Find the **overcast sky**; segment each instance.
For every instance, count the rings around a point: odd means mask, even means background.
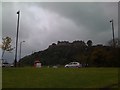
[[[6,2],[2,3],[2,37],[6,37],[7,36],[11,37],[13,41],[12,42],[13,47],[15,47],[17,20],[17,16],[16,12],[20,9],[20,19],[19,38],[19,42],[21,41],[25,41],[22,45],[22,57],[31,54],[32,52],[36,52],[48,48],[49,45],[53,43],[57,43],[57,41],[67,40],[71,42],[75,40],[84,40],[86,43],[88,39],[92,40],[94,45],[99,44],[103,44],[105,45],[112,37],[111,23],[109,22],[112,18],[114,20],[115,36],[116,37],[118,37],[118,3],[116,2],[88,2],[82,3],[84,2],[56,2],[58,3],[52,2],[44,2],[46,3],[40,2],[35,3],[29,2],[25,3],[11,3]],[[14,56],[15,50],[11,53],[7,53],[4,57],[7,61],[12,61],[14,60]]]

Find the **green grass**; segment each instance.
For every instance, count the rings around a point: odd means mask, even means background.
[[[113,87],[117,87],[118,81],[118,68],[33,68],[27,67],[29,68],[3,68],[2,73],[3,76],[2,77],[3,80],[2,81],[3,88],[96,88]],[[116,86],[114,85],[112,84],[116,84]]]
[[[2,89],[2,68],[0,66],[0,89]]]

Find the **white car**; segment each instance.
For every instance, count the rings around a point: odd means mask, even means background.
[[[2,67],[13,67],[15,65],[8,63],[2,63]]]
[[[65,65],[66,68],[70,68],[71,67],[75,68],[79,68],[83,66],[78,62],[70,62],[70,63]]]

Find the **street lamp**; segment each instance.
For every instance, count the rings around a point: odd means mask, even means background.
[[[114,19],[110,20],[111,25],[112,23],[112,28],[113,40],[113,47],[115,47],[115,43],[114,34],[114,24],[113,20]]]
[[[17,49],[18,43],[18,39],[19,27],[19,21],[20,15],[20,11],[17,12],[18,16],[17,24],[17,28],[16,41],[16,45],[15,56],[14,65],[16,68],[17,64],[16,66],[17,62]]]
[[[20,48],[19,57],[19,61],[21,58],[21,53],[22,43],[26,41],[21,41],[20,44]]]

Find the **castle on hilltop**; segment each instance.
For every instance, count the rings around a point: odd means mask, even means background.
[[[71,46],[69,45],[75,46],[79,46],[77,45],[82,46],[86,46],[85,42],[81,40],[82,41],[77,40],[72,42],[66,41],[58,41],[56,45],[56,43],[51,43],[53,44],[48,47],[61,46]]]

